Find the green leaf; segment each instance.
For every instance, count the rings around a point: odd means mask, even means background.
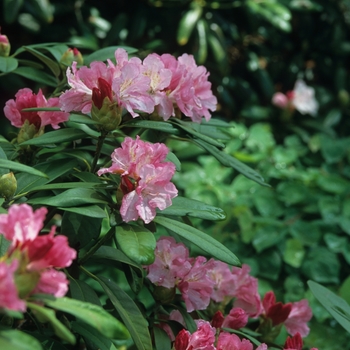
[[[14,22],[18,17],[18,13],[23,4],[23,0],[4,0],[3,3],[3,14],[5,22],[9,24]]]
[[[106,200],[97,192],[91,189],[85,188],[72,188],[74,189],[69,189],[61,193],[51,197],[35,198],[29,200],[28,203],[33,204],[38,204],[50,206],[63,207],[73,207],[81,205],[90,204],[107,204]]]
[[[207,24],[206,20],[202,19],[199,19],[196,26],[198,38],[198,50],[196,54],[196,62],[200,65],[205,63],[207,56],[208,52],[206,32],[207,30]]]
[[[40,300],[44,302],[46,305],[58,310],[68,313],[88,324],[99,331],[100,333],[109,338],[116,339],[129,339],[129,334],[124,325],[101,307],[91,303],[65,297],[59,298],[54,298],[51,296],[40,295]]]
[[[285,262],[293,267],[298,268],[300,267],[303,261],[305,254],[305,250],[302,244],[299,240],[295,239],[289,239],[286,241],[286,245],[284,253],[283,258]]]
[[[95,125],[93,124],[98,124],[100,123],[94,120],[90,117],[85,115],[75,114],[70,114],[69,121],[76,123],[86,124],[90,124]]]
[[[153,327],[154,338],[155,342],[155,346],[156,350],[171,350],[171,342],[169,337],[166,332],[162,329],[158,327]]]
[[[251,168],[233,157],[219,150],[215,147],[207,143],[202,140],[196,139],[194,142],[203,148],[215,157],[219,161],[224,165],[235,169],[242,174],[248,178],[264,186],[270,186],[264,182],[263,177]]]
[[[18,60],[12,57],[0,57],[0,72],[7,73],[8,73],[14,70],[18,67]]]
[[[41,350],[43,349],[39,341],[31,336],[21,331],[15,330],[0,330],[0,349],[7,350],[5,349],[12,350]]]
[[[118,48],[122,48],[128,52],[128,54],[134,53],[138,51],[137,49],[131,47],[123,46],[112,46],[97,50],[88,56],[84,58],[84,63],[87,65],[94,61],[105,61],[109,59],[115,60],[115,52]]]
[[[55,311],[44,307],[36,303],[28,302],[27,300],[27,305],[32,311],[38,320],[42,323],[49,322],[52,327],[54,331],[55,335],[73,345],[74,345],[76,341],[74,336],[63,323],[60,322],[56,317]]]
[[[31,174],[34,175],[46,178],[48,178],[48,176],[42,172],[36,169],[26,165],[16,162],[4,159],[2,159],[0,163],[0,168],[4,168],[7,169],[7,168],[13,171],[18,171]]]
[[[141,312],[134,302],[118,285],[107,278],[102,276],[98,276],[98,281],[110,299],[126,326],[130,333],[130,334],[134,341],[135,345],[138,350],[153,350],[151,338],[148,328],[148,323]]]
[[[77,129],[70,128],[68,129],[61,129],[46,133],[40,136],[27,141],[21,143],[21,146],[28,145],[34,145],[39,146],[51,144],[60,143],[82,139],[88,136],[84,131]]]
[[[48,67],[57,78],[60,75],[61,71],[61,70],[58,64],[48,57],[43,54],[39,51],[31,47],[25,46],[23,46],[23,49],[29,52],[40,60],[45,64],[48,66]]]
[[[174,216],[190,216],[199,218],[207,220],[224,220],[226,217],[225,212],[220,208],[209,205],[199,201],[183,197],[177,196],[172,201],[172,205],[165,209],[161,211],[162,214]]]
[[[202,6],[198,3],[196,2],[192,2],[192,5],[190,9],[184,14],[179,23],[179,25],[177,33],[177,43],[180,45],[186,45],[198,20],[199,20],[202,14],[203,10]]]
[[[140,226],[124,224],[116,227],[116,238],[121,250],[131,259],[136,262],[140,264],[148,265],[153,263],[155,258],[154,253],[156,246],[156,240],[153,233],[145,228]]]
[[[11,72],[21,76],[39,83],[53,87],[57,87],[57,82],[55,78],[48,74],[42,71],[40,71],[31,67],[19,67],[15,70]]]
[[[99,298],[96,293],[88,284],[83,281],[75,279],[71,277],[69,277],[69,289],[71,297],[71,298],[82,301],[91,303],[96,305],[101,306],[101,303]]]
[[[241,266],[241,264],[237,257],[227,248],[219,242],[210,236],[190,226],[175,220],[170,219],[162,216],[157,216],[153,221],[174,232],[180,236],[193,243],[206,252],[210,256],[214,258],[218,259],[230,265],[237,266]]]
[[[65,211],[62,218],[62,222],[61,231],[68,237],[70,245],[74,247],[77,245],[81,248],[95,241],[98,237],[100,235],[102,219],[82,215],[78,213]]]
[[[4,256],[8,249],[11,244],[11,241],[7,240],[4,236],[4,235],[1,234],[0,237],[0,257]]]
[[[79,322],[72,322],[72,327],[74,331],[81,335],[84,339],[88,349],[109,350],[117,350],[117,349],[111,341],[98,332],[92,327],[87,324]]]
[[[308,285],[310,289],[314,295],[318,300],[326,309],[339,323],[348,332],[350,332],[350,307],[348,303],[344,300],[328,289],[317,283],[313,281],[307,281]]]
[[[121,125],[121,127],[136,127],[140,128],[151,129],[160,131],[175,135],[179,135],[180,134],[178,129],[174,127],[171,123],[163,121],[162,122],[158,121],[146,120],[140,120],[137,118],[129,121]]]
[[[58,207],[58,209],[70,212],[75,213],[92,218],[103,218],[107,217],[107,213],[97,205],[86,205],[88,206],[70,207]]]

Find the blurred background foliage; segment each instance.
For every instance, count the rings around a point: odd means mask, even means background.
[[[0,22],[1,32],[9,37],[13,53],[22,46],[48,42],[63,42],[87,55],[98,49],[109,46],[124,45],[139,49],[138,55],[142,58],[151,52],[179,55],[186,52],[194,55],[198,63],[207,66],[219,104],[215,117],[229,123],[229,127],[223,130],[222,137],[227,144],[226,151],[260,172],[272,187],[263,187],[223,166],[194,145],[173,140],[169,142],[169,147],[177,149],[183,168],[175,177],[176,184],[188,197],[224,208],[228,218],[220,222],[199,221],[195,224],[232,249],[242,261],[250,265],[254,275],[259,278],[262,293],[273,287],[279,299],[285,302],[308,298],[314,310],[311,332],[306,343],[322,349],[334,349],[334,339],[338,348],[346,348],[350,338],[313,297],[306,284],[307,280],[311,279],[328,287],[350,303],[350,99],[349,95],[350,15],[350,2],[345,0],[218,0],[214,1],[194,0],[73,1],[69,0],[1,0]],[[292,89],[297,78],[302,78],[315,89],[320,108],[316,117],[293,112],[287,113],[271,105],[272,95],[278,91],[285,92]],[[36,91],[41,86],[40,79],[29,79],[17,74],[5,74],[5,69],[0,66],[1,105],[14,96],[18,89],[27,86]],[[12,130],[2,115],[0,127]],[[21,56],[22,63],[33,57],[27,52]]]

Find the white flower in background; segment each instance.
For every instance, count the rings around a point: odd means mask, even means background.
[[[312,116],[316,116],[319,106],[318,102],[315,97],[315,89],[307,85],[302,79],[298,79],[296,82],[292,91],[289,91],[285,94],[278,92],[273,95],[272,99],[272,103],[277,107],[284,109],[288,109],[292,110],[296,109],[298,111],[302,114],[309,114]]]

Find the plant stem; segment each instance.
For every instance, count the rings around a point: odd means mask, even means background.
[[[91,166],[91,172],[94,173],[96,172],[96,167],[99,157],[101,153],[102,147],[105,139],[108,133],[109,132],[104,131],[101,131],[101,134],[99,138],[97,143],[95,155]]]

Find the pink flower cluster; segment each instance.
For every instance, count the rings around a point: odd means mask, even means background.
[[[317,113],[319,105],[315,97],[315,92],[314,88],[307,86],[303,80],[298,79],[295,84],[294,89],[284,94],[280,92],[275,93],[272,98],[272,103],[276,106],[282,109],[287,109],[292,110],[296,109],[298,111],[302,114],[309,114],[315,116]]]
[[[185,54],[177,59],[169,54],[160,55],[152,54],[148,55],[143,61],[135,57],[129,59],[126,51],[120,48],[115,51],[116,65],[109,59],[107,64],[99,61],[92,62],[89,68],[84,66],[78,69],[75,61],[71,68],[67,68],[67,79],[71,88],[63,93],[60,97],[61,109],[66,112],[79,111],[90,114],[93,106],[102,107],[103,101],[107,101],[111,106],[117,106],[120,116],[122,109],[126,109],[134,118],[138,116],[138,112],[152,113],[156,111],[158,115],[166,120],[175,115],[178,109],[185,115],[196,122],[201,122],[202,116],[208,121],[212,115],[208,112],[216,109],[217,100],[211,90],[211,84],[208,80],[209,74],[203,66],[197,66],[192,55]]]
[[[112,160],[112,166],[108,168],[103,168],[98,171],[99,176],[106,173],[117,174],[121,176],[120,188],[123,194],[122,202],[120,210],[120,214],[125,222],[134,221],[140,218],[146,223],[152,222],[156,214],[156,208],[163,210],[172,204],[172,198],[176,197],[178,192],[174,184],[170,182],[175,170],[175,166],[173,163],[164,161],[168,153],[168,149],[164,144],[158,143],[153,144],[143,141],[137,136],[136,141],[129,137],[123,141],[120,148],[115,149],[111,156]]]
[[[9,209],[7,214],[0,214],[0,231],[11,243],[8,250],[4,256],[0,258],[0,308],[21,311],[26,311],[25,299],[29,296],[35,293],[45,293],[60,297],[64,296],[68,289],[68,281],[64,273],[55,269],[69,266],[76,257],[76,251],[68,246],[67,237],[62,235],[55,236],[55,227],[53,226],[49,234],[39,236],[39,232],[43,227],[43,223],[47,212],[47,208],[41,208],[35,211],[27,204],[22,204],[18,205],[14,204]]]
[[[27,121],[29,124],[33,125],[38,129],[47,125],[51,125],[55,129],[59,128],[58,124],[68,120],[69,118],[69,114],[64,112],[56,111],[41,111],[27,112],[22,110],[26,108],[32,108],[59,107],[59,98],[49,98],[47,101],[40,88],[38,94],[35,94],[30,88],[25,88],[20,90],[16,93],[15,98],[7,101],[4,108],[4,115],[10,120],[12,125],[19,128]]]
[[[250,269],[248,265],[243,264],[242,268],[233,267],[231,270],[227,264],[213,259],[207,260],[201,256],[194,258],[189,257],[189,251],[182,243],[178,243],[171,237],[163,237],[157,241],[154,263],[146,267],[148,279],[157,286],[172,289],[177,288],[180,292],[188,312],[207,309],[211,300],[226,305],[233,299],[233,307],[229,314],[225,317],[220,313],[215,314],[213,321],[215,327],[226,327],[238,329],[246,325],[249,317],[254,318],[260,317],[262,322],[266,320],[271,323],[273,327],[284,324],[289,334],[294,335],[298,333],[304,337],[310,332],[307,323],[312,318],[312,312],[306,299],[297,302],[284,304],[276,301],[273,291],[267,292],[262,301],[258,292],[258,280],[249,275]]]

